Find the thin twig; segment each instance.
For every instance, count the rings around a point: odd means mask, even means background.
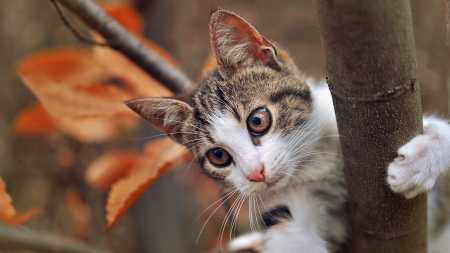
[[[80,242],[58,237],[48,234],[36,231],[32,231],[28,229],[18,228],[5,225],[0,223],[0,249],[29,250],[46,253],[112,253],[111,251],[92,247]]]
[[[121,26],[109,16],[94,2],[90,0],[56,0],[61,4],[73,12],[90,27],[101,35],[113,49],[119,51],[149,74],[176,94],[180,94],[188,92],[193,86],[192,81],[183,73],[162,59],[144,45],[135,37],[129,33]]]
[[[92,45],[101,46],[110,46],[110,44],[108,43],[94,41],[80,33],[76,28],[76,27],[72,25],[68,19],[59,7],[55,0],[50,0],[50,1],[58,13],[61,19],[64,24],[72,33],[76,38],[82,42]]]

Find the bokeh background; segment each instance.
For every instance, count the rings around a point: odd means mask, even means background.
[[[48,0],[2,0],[0,4],[0,177],[4,180],[15,207],[20,212],[38,206],[41,210],[39,215],[20,226],[31,231],[40,231],[85,242],[96,247],[109,249],[114,252],[204,252],[215,249],[218,234],[225,212],[221,207],[207,223],[198,243],[194,244],[201,228],[212,210],[206,211],[206,216],[196,217],[219,197],[219,193],[215,186],[193,166],[186,172],[186,166],[182,166],[158,179],[138,200],[133,207],[112,230],[105,232],[104,208],[107,194],[92,187],[84,180],[84,170],[97,157],[105,151],[117,149],[140,151],[148,137],[159,134],[142,120],[137,130],[117,140],[100,144],[82,144],[63,134],[32,136],[15,136],[11,128],[17,114],[36,99],[15,74],[15,65],[23,57],[42,50],[68,46],[89,47],[76,39],[62,23]],[[314,1],[306,0],[212,0],[129,0],[145,18],[144,35],[170,53],[192,79],[196,81],[209,52],[208,23],[211,7],[220,7],[230,10],[242,16],[270,40],[278,42],[287,48],[301,69],[314,78],[319,79],[324,78],[324,62]],[[447,117],[449,113],[450,73],[450,47],[446,46],[446,7],[448,0],[425,1],[421,0],[411,0],[417,57],[424,112]],[[76,192],[79,200],[74,208],[67,199],[68,191]],[[87,29],[69,11],[65,11],[77,27],[87,34]],[[247,231],[246,214],[243,209],[239,231]],[[29,252],[16,249],[3,249],[0,245],[0,252]]]

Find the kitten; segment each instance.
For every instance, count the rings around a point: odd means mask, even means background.
[[[231,252],[247,251],[260,252],[304,252],[315,253],[336,252],[347,239],[347,215],[346,210],[347,192],[339,141],[331,97],[326,84],[314,85],[299,71],[285,50],[263,38],[248,22],[230,12],[217,9],[212,12],[209,29],[211,43],[218,66],[207,78],[184,97],[134,99],[126,102],[128,106],[172,138],[189,148],[201,169],[230,195],[235,193],[239,194],[236,209],[247,199],[253,205],[255,217],[259,215],[269,229],[265,234],[255,233],[235,239],[228,245]],[[448,170],[450,163],[450,127],[447,122],[436,118],[424,118],[424,132],[399,149],[399,157],[389,165],[387,182],[393,190],[410,198],[432,189],[439,176]],[[438,210],[447,204],[447,215],[450,210],[448,203],[435,201],[439,197],[435,195],[430,200],[430,206],[438,207],[429,213],[437,218],[440,214]],[[435,239],[445,230],[448,217],[441,214],[441,227],[430,225]]]

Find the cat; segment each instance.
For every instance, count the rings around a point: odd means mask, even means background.
[[[347,192],[339,139],[330,93],[326,84],[315,85],[298,69],[286,51],[262,36],[245,20],[229,11],[214,9],[211,15],[209,27],[210,40],[217,64],[217,69],[213,71],[198,85],[186,95],[167,98],[143,98],[135,99],[125,102],[129,107],[152,124],[189,149],[200,168],[226,192],[226,199],[233,194],[239,194],[235,205],[236,211],[247,198],[253,206],[255,217],[259,215],[268,229],[265,233],[253,232],[230,241],[228,252],[302,252],[315,253],[338,252],[347,239]],[[424,117],[424,133],[416,137],[398,150],[398,157],[388,167],[387,183],[393,191],[410,198],[429,191],[438,184],[429,194],[430,220],[441,219],[438,223],[429,222],[430,235],[438,241],[447,242],[439,235],[450,237],[450,228],[445,229],[450,211],[450,204],[440,199],[438,195],[447,190],[437,179],[450,168],[450,125],[444,120],[432,117]]]

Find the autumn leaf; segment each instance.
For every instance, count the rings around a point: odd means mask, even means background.
[[[33,209],[23,214],[17,214],[13,206],[12,205],[12,200],[6,191],[6,186],[2,179],[0,177],[0,221],[1,221],[10,225],[16,226],[27,221],[28,220],[38,214],[38,209]]]
[[[69,134],[80,142],[101,142],[110,140],[123,131],[135,128],[137,123],[137,116],[124,105],[124,101],[136,97],[156,97],[169,96],[173,93],[117,51],[107,47],[93,47],[91,51],[77,48],[54,49],[32,55],[21,61],[17,66],[17,72],[25,84],[34,94],[60,130]],[[103,3],[102,5],[110,15],[132,32],[147,46],[173,65],[178,65],[166,52],[138,34],[142,27],[142,21],[137,12],[128,4],[109,4]],[[16,133],[23,133],[16,129]]]
[[[147,144],[144,151],[136,161],[129,174],[112,185],[112,187],[108,197],[106,208],[107,213],[106,217],[107,223],[107,229],[110,229],[117,221],[132,205],[151,183],[152,183],[162,174],[167,171],[180,161],[182,156],[187,150],[185,147],[178,144],[167,137],[165,138],[156,140]]]
[[[136,161],[139,156],[139,154],[131,152],[121,151],[113,151],[103,155],[99,157],[91,163],[85,172],[85,176],[86,180],[97,188],[105,190],[109,188],[114,182],[128,174],[134,165]]]
[[[115,136],[96,135],[98,128],[83,129],[82,133],[76,132],[82,128],[77,127],[90,118],[109,118],[113,120],[107,124],[115,126],[105,129],[115,129],[103,132],[116,134],[120,129],[134,126],[138,122],[136,118],[123,103],[123,101],[135,96],[130,93],[113,86],[101,85],[100,80],[107,77],[101,67],[93,63],[89,52],[82,49],[68,48],[39,53],[31,56],[19,63],[17,70],[20,76],[28,88],[33,92],[49,115],[55,122],[58,128],[72,135],[80,141],[104,141]],[[90,130],[94,130],[94,134],[85,134]],[[87,136],[92,138],[84,138]]]
[[[36,102],[20,112],[20,114],[16,116],[13,126],[14,133],[18,135],[23,135],[46,134],[58,131],[54,121],[40,103]]]
[[[137,11],[131,4],[118,2],[117,3],[111,2],[98,2],[99,6],[109,15],[126,29],[131,32],[139,34],[142,31],[143,25],[142,19],[140,15]]]

